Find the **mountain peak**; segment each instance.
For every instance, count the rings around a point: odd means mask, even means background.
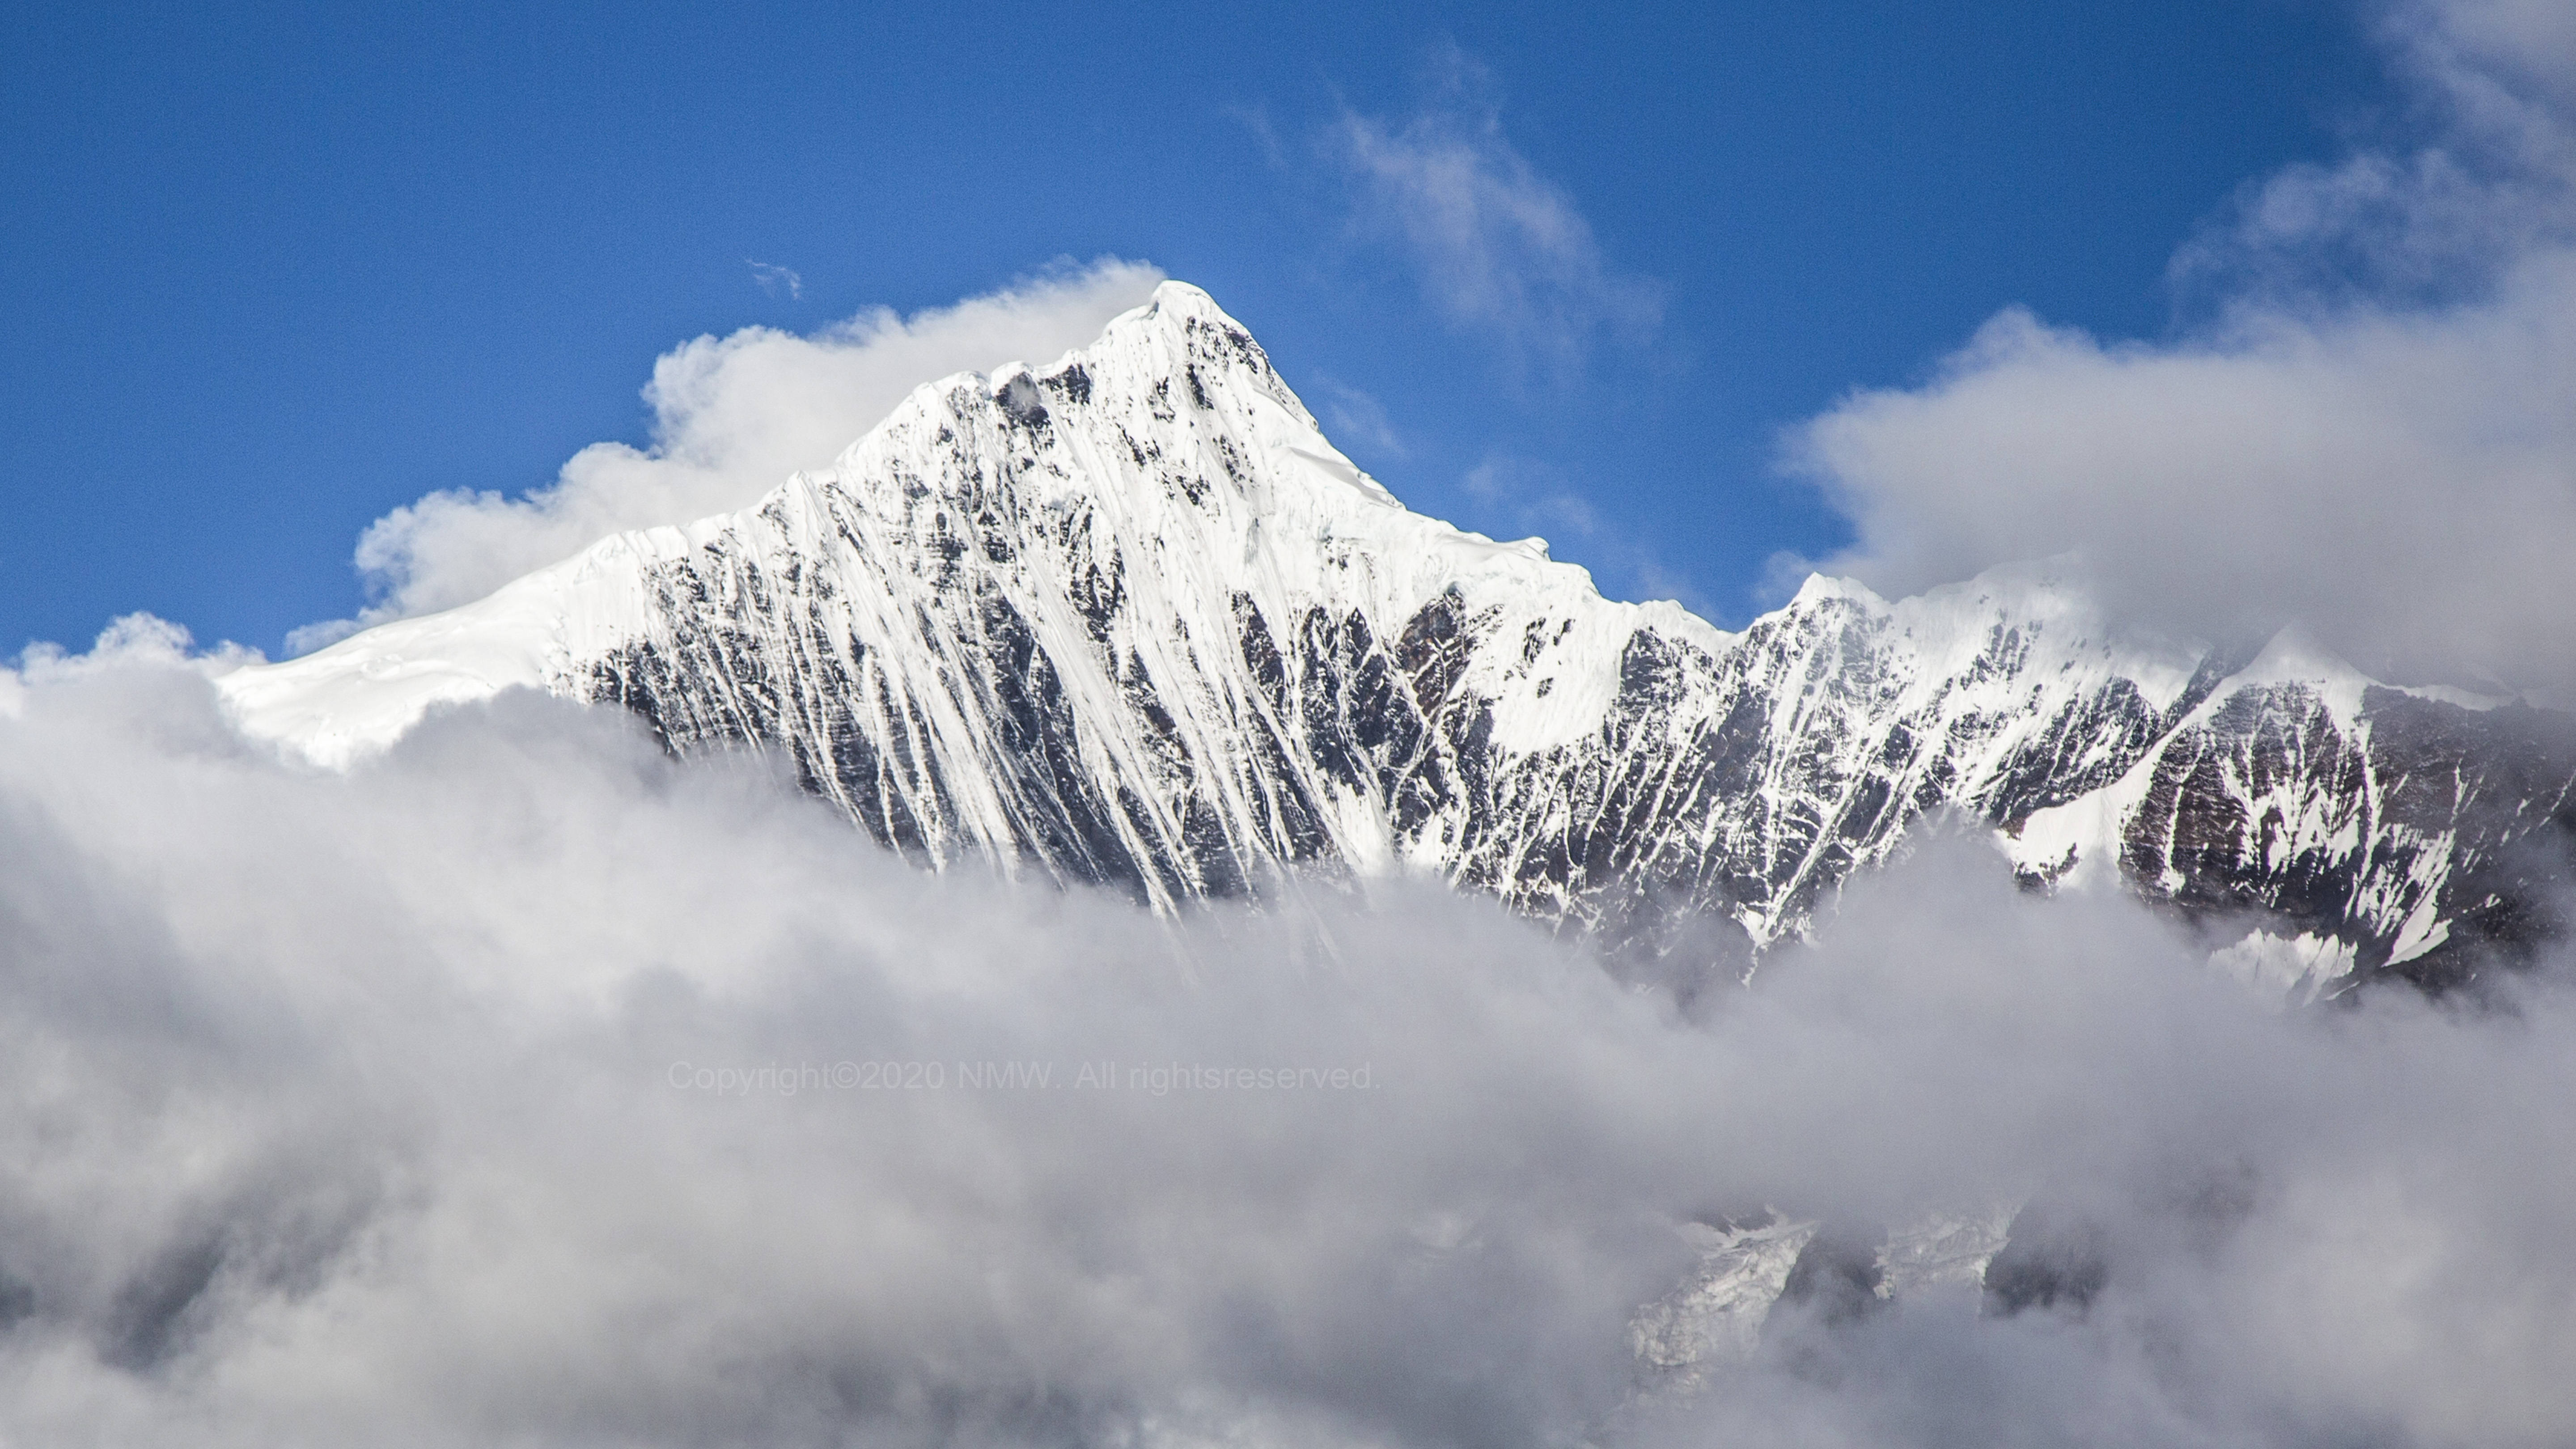
[[[1183,319],[1194,318],[1242,330],[1239,324],[1219,306],[1211,294],[1196,285],[1177,279],[1167,279],[1156,285],[1143,311],[1152,314],[1165,314]]]
[[[1791,609],[1810,608],[1830,601],[1846,601],[1872,608],[1882,608],[1886,603],[1880,596],[1856,579],[1810,572],[1788,604]]]
[[[524,686],[633,711],[677,754],[718,747],[769,751],[875,838],[935,869],[963,861],[1123,889],[1158,908],[1263,890],[1282,873],[1426,872],[1648,955],[1748,952],[1795,930],[1848,873],[1888,855],[1925,812],[1956,808],[1999,827],[2034,880],[2115,869],[2142,891],[2215,912],[2278,913],[2360,971],[2531,919],[2495,872],[2533,830],[2575,831],[2576,751],[2512,711],[2479,714],[2430,699],[2371,714],[2270,673],[2121,643],[2044,569],[2005,570],[1892,604],[1855,581],[1812,576],[1787,608],[1727,635],[1671,604],[1614,603],[1535,541],[1501,543],[1410,512],[1329,443],[1255,341],[1199,288],[1170,281],[1081,350],[924,386],[826,470],[796,478],[745,512],[617,536],[454,612],[382,626],[295,661],[233,673],[221,685],[247,728],[339,765],[389,744],[429,709]]]

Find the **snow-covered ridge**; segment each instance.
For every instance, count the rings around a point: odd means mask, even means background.
[[[1498,542],[1410,512],[1331,444],[1249,335],[1197,289],[1169,282],[1090,345],[1037,370],[1020,365],[928,383],[824,472],[796,476],[746,512],[616,536],[460,610],[381,626],[304,659],[236,672],[222,683],[246,729],[338,767],[394,740],[429,708],[523,685],[636,710],[679,752],[722,743],[776,751],[871,834],[935,867],[961,858],[1122,886],[1156,905],[1255,889],[1280,870],[1428,870],[1534,913],[1649,949],[1723,950],[1706,923],[1756,946],[1801,923],[1823,891],[1892,849],[1925,812],[1955,807],[1995,824],[2033,879],[2110,871],[2186,904],[2283,916],[2282,935],[2344,944],[2363,968],[2514,917],[2485,900],[2496,864],[2534,831],[2564,830],[2576,756],[2538,715],[2390,692],[2286,639],[2252,661],[2124,640],[2042,568],[2010,569],[1891,604],[1854,582],[1813,579],[1787,607],[1729,635],[1670,603],[1613,603],[1537,541]]]
[[[1068,387],[1125,387],[1148,414],[1171,407],[1171,381],[1201,378],[1199,363],[1245,360],[1191,353],[1190,334],[1215,330],[1249,353],[1248,388],[1220,394],[1234,428],[1210,441],[1232,485],[1180,508],[1168,488],[1100,488],[1099,483],[1139,481],[1099,453],[1099,438],[1053,433],[1046,465],[1014,474],[1030,517],[1096,509],[1106,525],[1141,535],[1174,602],[1199,607],[1249,585],[1277,597],[1350,593],[1373,617],[1408,617],[1423,597],[1450,587],[1598,604],[1616,629],[1642,617],[1716,647],[1727,637],[1672,604],[1625,605],[1599,600],[1585,569],[1550,561],[1543,540],[1501,543],[1404,510],[1387,490],[1336,449],[1242,331],[1199,288],[1167,281],[1148,305],[1114,319],[1100,341],[1037,373],[1022,363],[928,382],[825,472],[795,475],[747,511],[617,535],[466,607],[382,625],[303,658],[236,674],[225,685],[246,728],[337,768],[400,737],[430,704],[480,699],[512,686],[552,687],[610,649],[651,633],[655,604],[634,586],[639,572],[764,532],[787,547],[814,542],[780,520],[828,521],[833,502],[856,499],[914,468],[919,454],[994,411],[1040,418]],[[1571,689],[1551,706],[1520,710],[1513,721],[1545,733],[1580,716]]]

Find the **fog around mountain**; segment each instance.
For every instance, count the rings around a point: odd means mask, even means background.
[[[1917,387],[1858,393],[1781,441],[1853,529],[1820,578],[1784,559],[1781,610],[1742,630],[1595,594],[1569,551],[1451,531],[1349,464],[1251,343],[1198,333],[1244,367],[1181,422],[1199,358],[1131,378],[1127,464],[1054,362],[1156,293],[1160,270],[1110,258],[928,313],[684,343],[654,377],[655,446],[589,449],[534,495],[439,492],[380,521],[358,546],[377,604],[278,664],[137,614],[81,652],[35,647],[0,674],[0,1438],[50,1444],[1684,1445],[2559,1445],[2576,1441],[2576,1030],[2566,740],[2570,169],[2576,34],[2547,0],[2410,0],[2371,11],[2419,105],[2400,137],[2254,183],[2174,264],[2213,320],[2152,343],[2107,342],[2006,312]],[[1552,236],[1583,337],[1652,313],[1540,177],[1438,135],[1361,124],[1340,139],[1386,195],[1406,246]],[[1117,557],[1125,591],[1025,588],[1060,560]],[[946,518],[967,497],[1033,504],[1012,530]],[[1171,502],[1165,473],[1291,502]]]
[[[522,695],[441,716],[346,777],[244,743],[173,640],[138,627],[85,656],[34,660],[6,690],[6,1035],[12,1135],[0,1411],[12,1435],[47,1442],[394,1442],[1366,1443],[1759,1442],[2557,1442],[2572,1431],[2557,1368],[2576,1345],[2576,1257],[2564,1232],[2576,1015],[2551,968],[2481,1007],[2383,991],[2344,1011],[2300,1011],[2205,965],[2197,947],[2118,891],[2019,892],[1978,837],[1936,837],[1844,894],[1805,948],[1688,1016],[1495,906],[1405,881],[1317,893],[1296,910],[1211,906],[1165,921],[1092,890],[914,870],[752,761],[673,763],[631,718]],[[2105,1281],[2091,1300],[1984,1317],[1974,1290],[1928,1291],[1844,1324],[1791,1302],[1694,1397],[1660,1397],[1630,1350],[1630,1322],[1691,1269],[1684,1225],[1764,1212],[1869,1225],[2035,1197],[2098,1236]],[[936,1086],[835,1085],[840,1062],[945,1074]],[[1236,1068],[1357,1073],[1288,1090],[1224,1085]],[[983,1062],[1028,1067],[969,1086]]]

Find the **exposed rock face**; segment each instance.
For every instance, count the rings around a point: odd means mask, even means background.
[[[2556,930],[2549,903],[2570,876],[2570,841],[2576,841],[2576,720],[2514,704],[2481,709],[2377,685],[2328,660],[2305,657],[2293,640],[2280,640],[2159,740],[2119,782],[2091,797],[2022,821],[2016,849],[2025,869],[2045,872],[2066,858],[2119,870],[2139,890],[2205,916],[2259,911],[2290,936],[2287,954],[2310,962],[2308,987],[2391,968],[2428,985],[2454,982],[2493,949],[2517,952]]]
[[[381,627],[303,660],[234,674],[225,684],[249,726],[339,762],[402,731],[429,704],[523,684],[635,710],[676,752],[743,746],[784,753],[805,783],[882,841],[934,866],[966,858],[1124,889],[1157,906],[1258,890],[1283,871],[1429,870],[1542,919],[1645,948],[1739,953],[1798,927],[1823,891],[1890,851],[1926,813],[1956,808],[2001,830],[2028,880],[2117,869],[2140,890],[2194,912],[2277,916],[2250,966],[2315,991],[2393,964],[2437,976],[2485,945],[2529,940],[2576,831],[2576,735],[2565,716],[2386,688],[2281,639],[2252,659],[2129,644],[2038,571],[2004,571],[1892,605],[1854,584],[1814,578],[1789,606],[1729,635],[1671,605],[1609,602],[1537,540],[1499,544],[1409,512],[1328,443],[1252,338],[1196,289],[1170,283],[1091,346],[1039,371],[1017,366],[925,386],[828,471],[796,477],[746,513],[616,537],[460,611]]]

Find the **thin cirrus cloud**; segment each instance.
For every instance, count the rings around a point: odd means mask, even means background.
[[[1662,319],[1662,291],[1654,281],[1620,273],[1606,260],[1592,227],[1567,191],[1533,167],[1507,137],[1485,73],[1473,60],[1452,48],[1438,57],[1439,80],[1429,101],[1409,116],[1392,121],[1346,108],[1324,134],[1322,151],[1353,189],[1352,228],[1361,236],[1398,245],[1417,269],[1426,298],[1455,325],[1488,335],[1508,347],[1521,366],[1567,375],[1603,340],[1631,341],[1652,335]]]
[[[573,456],[551,486],[519,497],[468,488],[439,492],[393,510],[364,531],[355,561],[376,602],[357,619],[300,629],[288,644],[299,653],[377,622],[457,606],[618,531],[685,522],[749,505],[798,470],[825,466],[917,386],[945,375],[1018,361],[1042,363],[1093,339],[1112,316],[1145,302],[1163,273],[1149,264],[1106,257],[1087,266],[1061,268],[992,293],[905,317],[878,307],[806,336],[761,326],[691,340],[658,358],[644,394],[653,416],[649,447],[602,441]]]
[[[754,280],[764,291],[774,296],[783,288],[790,299],[802,299],[802,274],[786,266],[745,259]]]
[[[1324,373],[1313,376],[1311,391],[1322,406],[1324,419],[1333,437],[1344,442],[1356,442],[1386,457],[1401,459],[1410,453],[1382,402],[1372,394]]]
[[[1569,550],[1592,567],[1615,569],[1634,583],[1643,598],[1670,598],[1706,618],[1718,617],[1716,607],[1695,581],[1666,563],[1656,544],[1603,514],[1565,473],[1541,460],[1497,450],[1489,452],[1459,479],[1460,491],[1505,527],[1545,538],[1561,556]]]
[[[2205,638],[2241,638],[2295,623],[2371,670],[2567,699],[2576,687],[2576,632],[2567,621],[2568,560],[2576,557],[2576,27],[2564,6],[2459,0],[2388,9],[2378,31],[2433,127],[2410,145],[2361,149],[2333,167],[2298,167],[2258,183],[2175,259],[2176,279],[2213,297],[2218,321],[2171,344],[2109,344],[2014,309],[1995,317],[1922,388],[1863,391],[1790,434],[1789,465],[1817,482],[1853,521],[1854,544],[1823,564],[1895,593],[1968,576],[2005,559],[2065,556],[2118,613],[2148,627]]]

